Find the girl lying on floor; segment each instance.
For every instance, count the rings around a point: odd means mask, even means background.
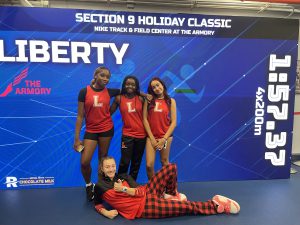
[[[185,196],[186,195],[177,192],[177,168],[175,164],[169,164],[163,167],[150,179],[146,185],[138,185],[130,175],[124,174],[116,174],[116,165],[114,157],[103,157],[100,163],[101,172],[100,172],[98,182],[95,187],[95,209],[101,214],[108,218],[112,219],[120,214],[127,219],[144,218],[162,218],[186,215],[208,215],[224,213],[231,214],[237,214],[240,210],[240,206],[236,201],[220,195],[215,195],[212,199],[205,202],[188,201]],[[111,210],[106,210],[102,203],[103,200],[112,206],[115,209]]]

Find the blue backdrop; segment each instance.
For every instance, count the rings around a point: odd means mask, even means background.
[[[0,12],[0,176],[0,188],[31,188],[80,186],[84,183],[80,171],[80,154],[72,150],[77,107],[77,97],[80,89],[90,83],[93,72],[100,64],[99,60],[103,59],[106,66],[111,70],[112,76],[108,87],[120,88],[123,78],[130,73],[139,77],[142,91],[146,91],[150,79],[154,76],[159,76],[166,82],[169,94],[177,100],[178,119],[171,150],[170,161],[178,164],[180,181],[228,180],[289,178],[292,137],[295,82],[297,54],[298,21],[285,19],[210,16],[179,14],[158,14],[36,8],[1,7]],[[113,117],[115,128],[115,134],[108,153],[120,160],[120,141],[122,122],[118,111]],[[121,58],[121,62],[117,62],[111,45],[104,44],[104,48],[91,47],[93,43],[112,43],[119,51],[125,44],[129,44]],[[143,159],[138,180],[146,183],[145,159]],[[95,154],[92,162],[94,181],[96,181],[97,158]],[[77,63],[74,55],[85,54],[86,58],[80,56]],[[160,168],[159,156],[157,156],[156,169]],[[110,19],[100,21],[105,15],[111,15]],[[78,20],[82,15],[86,15],[84,21]],[[113,20],[119,16],[120,21]]]

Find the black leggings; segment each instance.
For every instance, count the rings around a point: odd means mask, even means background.
[[[137,178],[141,162],[144,152],[146,142],[146,138],[137,138],[126,136],[122,136],[121,145],[121,157],[118,170],[118,174],[125,173],[129,172],[128,171],[129,163],[130,165],[130,169],[129,173],[133,178],[135,181]]]

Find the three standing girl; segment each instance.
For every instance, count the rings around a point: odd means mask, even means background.
[[[137,78],[133,76],[127,76],[123,81],[121,93],[119,89],[105,88],[111,76],[110,71],[105,67],[98,67],[94,73],[94,82],[81,90],[78,97],[78,111],[76,123],[74,143],[74,149],[78,149],[82,146],[84,149],[81,154],[81,171],[86,184],[86,192],[88,200],[94,199],[94,185],[91,181],[91,173],[92,171],[90,163],[95,150],[98,144],[98,159],[107,156],[110,143],[114,133],[114,128],[111,116],[119,106],[123,121],[121,151],[121,156],[118,173],[127,173],[130,164],[129,174],[136,180],[146,144],[146,159],[147,175],[149,180],[154,174],[154,166],[156,151],[160,152],[162,166],[169,164],[169,159],[170,147],[173,139],[172,134],[176,126],[176,101],[168,96],[166,87],[162,80],[156,77],[151,80],[148,87],[148,94],[154,96],[150,102],[144,101],[140,94],[139,83]],[[86,122],[86,130],[83,143],[79,137],[82,126],[83,118]],[[109,106],[111,97],[116,97],[111,107]],[[146,131],[149,136],[146,138]]]
[[[141,96],[137,95],[140,91],[139,83],[138,79],[134,76],[128,76],[124,78],[122,85],[121,95],[117,95],[111,107],[111,114],[113,114],[119,106],[119,108],[122,118],[123,123],[121,145],[121,157],[118,170],[118,174],[127,173],[130,164],[129,174],[135,181],[137,178],[141,162],[144,152],[146,140],[146,132],[143,125],[143,118],[142,111],[144,100]]]
[[[177,116],[176,107],[176,101],[167,94],[167,90],[166,86],[162,80],[157,77],[151,78],[148,88],[148,94],[152,95],[154,99],[152,99],[149,104],[146,100],[144,103],[143,114],[143,118],[144,126],[148,135],[146,142],[146,165],[148,180],[154,175],[154,166],[156,154],[157,150],[159,153],[162,166],[165,166],[169,164],[169,159],[170,149],[173,138],[173,132],[176,126],[176,120]]]
[[[82,150],[83,146],[85,150],[81,152],[81,172],[86,184],[86,190],[87,198],[90,202],[94,197],[94,185],[91,181],[91,177],[92,169],[90,164],[95,150],[98,144],[98,160],[100,161],[101,158],[107,156],[110,142],[114,134],[114,128],[112,119],[110,113],[110,98],[120,94],[120,89],[105,88],[111,76],[109,69],[105,67],[98,67],[93,74],[94,82],[86,87],[81,89],[78,96],[78,110],[76,122],[74,142],[73,146],[75,150]],[[83,143],[80,139],[80,133],[84,118],[86,129]]]

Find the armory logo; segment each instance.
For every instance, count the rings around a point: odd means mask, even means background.
[[[54,177],[38,177],[20,178],[18,181],[17,177],[9,176],[11,177],[6,177],[6,181],[5,183],[7,188],[16,188],[19,186],[25,186],[50,185],[54,185],[55,181]]]
[[[26,68],[19,74],[14,78],[13,82],[10,83],[6,88],[0,95],[0,97],[5,97],[9,94],[13,92],[17,95],[49,95],[51,92],[51,88],[48,88],[42,87],[41,80],[24,80],[27,76],[28,74],[28,68]],[[23,83],[22,80],[23,80],[25,81]],[[22,83],[21,84],[21,85],[18,84]]]

